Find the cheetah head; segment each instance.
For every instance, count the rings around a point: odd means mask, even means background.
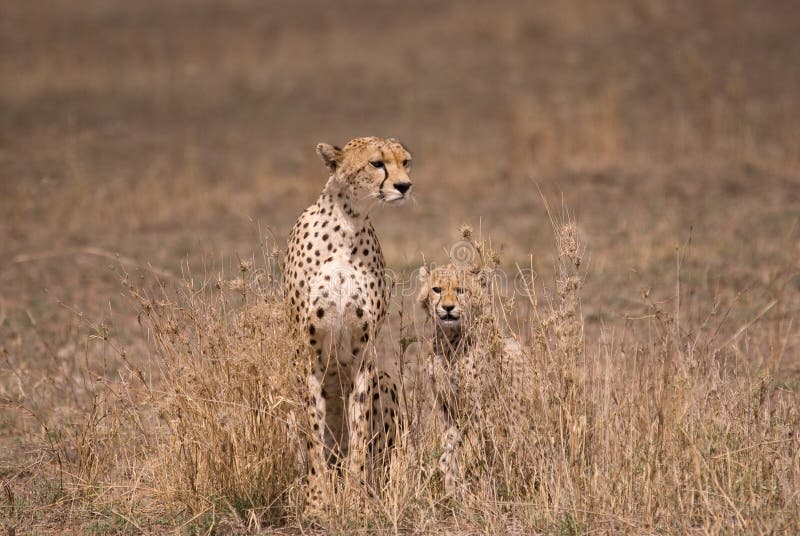
[[[420,268],[419,273],[421,288],[418,298],[419,303],[431,316],[438,327],[450,331],[457,331],[463,329],[464,325],[471,320],[484,297],[483,282],[483,275],[480,270],[467,266],[450,264],[445,266],[438,266],[429,271],[424,266]]]
[[[391,138],[365,137],[351,140],[342,149],[333,145],[322,143],[317,145],[316,150],[331,173],[327,188],[348,197],[354,208],[368,209],[377,202],[391,204],[401,204],[409,197],[412,185],[409,175],[411,163],[411,154],[399,141]]]

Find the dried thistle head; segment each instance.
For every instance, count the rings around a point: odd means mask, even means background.
[[[471,240],[471,239],[473,235],[473,230],[471,226],[467,224],[464,224],[459,227],[458,231],[462,238],[466,240]]]
[[[580,242],[576,225],[572,222],[568,222],[558,228],[557,241],[559,255],[568,259],[576,268],[580,267],[582,261],[581,259]]]
[[[246,293],[247,287],[246,283],[241,279],[233,279],[225,282],[224,283],[225,288],[235,292],[242,293]]]

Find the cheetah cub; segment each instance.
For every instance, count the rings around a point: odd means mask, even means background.
[[[397,387],[386,374],[375,369],[373,350],[367,346],[378,334],[389,305],[389,289],[385,279],[385,263],[379,242],[368,216],[377,206],[400,205],[409,197],[412,184],[409,178],[411,155],[398,140],[366,137],[352,140],[342,148],[322,143],[315,148],[331,174],[318,200],[303,212],[290,232],[284,275],[285,300],[295,332],[304,342],[297,351],[298,359],[309,359],[312,366],[306,379],[308,416],[313,432],[307,444],[308,482],[306,492],[306,510],[317,511],[322,503],[331,467],[340,467],[364,483],[371,464],[367,453],[380,454],[395,441],[391,435],[397,415]],[[376,445],[370,438],[384,428],[383,445]],[[339,465],[346,458],[348,466]]]
[[[433,321],[434,332],[429,372],[437,412],[445,430],[443,437],[443,452],[438,462],[438,469],[442,473],[446,492],[452,494],[462,492],[459,464],[463,435],[477,419],[506,419],[506,416],[492,414],[492,403],[486,403],[486,396],[497,396],[498,389],[520,389],[517,379],[523,376],[523,353],[521,345],[513,338],[504,337],[496,320],[487,288],[489,275],[483,268],[451,264],[427,270],[423,265],[419,271],[421,289],[417,300]],[[500,378],[511,380],[505,387],[486,385],[492,380]],[[500,375],[488,367],[508,367],[508,372]]]

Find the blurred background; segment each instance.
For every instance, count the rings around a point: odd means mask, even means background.
[[[3,0],[0,4],[0,480],[0,523],[7,531],[108,532],[154,515],[161,524],[158,501],[137,504],[123,521],[102,503],[139,486],[138,455],[148,463],[152,448],[134,427],[159,429],[162,399],[130,394],[145,386],[157,394],[165,357],[146,343],[152,325],[136,317],[141,306],[119,281],[124,271],[132,288],[149,290],[172,315],[204,318],[218,303],[203,297],[185,309],[175,293],[239,277],[240,258],[263,270],[273,251],[278,259],[293,221],[319,194],[328,176],[313,147],[368,135],[400,138],[414,154],[414,200],[402,207],[377,211],[373,219],[391,271],[407,278],[423,261],[444,263],[463,223],[501,252],[501,268],[513,276],[517,266],[533,268],[542,303],[554,293],[554,235],[551,220],[574,219],[585,246],[583,300],[585,364],[605,377],[631,364],[633,384],[614,373],[616,395],[602,394],[604,413],[640,429],[645,440],[662,418],[657,363],[665,364],[672,343],[714,368],[736,360],[751,368],[755,380],[700,395],[674,391],[681,404],[705,400],[697,418],[675,428],[679,441],[662,474],[698,489],[660,487],[637,472],[655,458],[649,442],[638,443],[618,434],[620,466],[588,458],[612,476],[630,460],[628,496],[611,486],[605,506],[591,503],[599,495],[559,478],[585,514],[604,509],[637,519],[643,506],[660,512],[662,494],[716,520],[733,519],[721,480],[754,527],[793,523],[793,399],[800,390],[800,276],[800,3],[796,0],[434,1],[190,0]],[[394,301],[383,336],[389,359],[404,351],[412,297]],[[726,449],[740,456],[718,459],[719,474],[680,461],[698,422],[705,431],[708,468]],[[684,505],[668,513],[677,524],[607,525],[650,531],[721,527],[684,514]],[[763,397],[781,398],[785,413],[766,415]],[[564,421],[562,398],[554,398],[553,415]],[[226,291],[225,298],[238,307],[240,295]],[[604,438],[617,431],[600,423]],[[697,485],[679,479],[695,473]],[[511,301],[524,312],[526,299]],[[239,342],[238,332],[221,334]]]
[[[736,303],[742,322],[754,317],[777,291],[797,301],[798,279],[788,279],[776,290],[778,275],[797,268],[800,187],[800,3],[794,2],[620,0],[613,2],[270,1],[5,1],[0,11],[0,336],[29,366],[58,367],[44,357],[68,348],[88,318],[113,327],[124,340],[138,337],[131,306],[120,297],[116,255],[128,270],[149,266],[158,272],[212,279],[273,240],[281,247],[296,216],[316,198],[327,176],[313,149],[318,141],[342,144],[354,136],[399,137],[414,153],[415,202],[374,215],[390,268],[405,274],[426,260],[443,262],[462,222],[483,230],[502,251],[504,268],[530,264],[545,277],[552,265],[553,235],[543,199],[561,216],[567,210],[576,220],[589,250],[585,310],[589,327],[609,324],[642,310],[641,293],[650,287],[657,300],[673,295],[678,263],[689,309],[696,302],[699,316],[720,303]],[[798,364],[783,363],[787,375],[793,378]]]

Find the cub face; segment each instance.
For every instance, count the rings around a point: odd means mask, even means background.
[[[430,315],[439,327],[449,330],[457,330],[462,328],[471,315],[475,299],[480,296],[481,286],[479,274],[468,267],[449,264],[450,265],[436,267],[429,271],[424,266],[419,269],[419,279],[422,286],[417,300],[420,304]]]
[[[398,141],[391,138],[366,137],[353,139],[345,145],[343,149],[326,143],[317,144],[316,150],[331,173],[333,179],[340,189],[347,192],[353,202],[360,205],[376,199],[379,203],[402,204],[410,195],[412,183],[409,176],[412,158],[410,152]]]

